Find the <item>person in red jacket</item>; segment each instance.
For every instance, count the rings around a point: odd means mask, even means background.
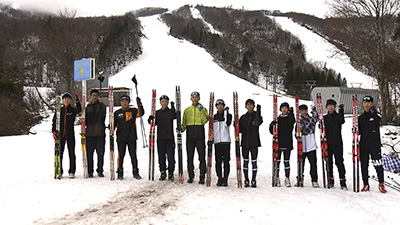
[[[80,113],[82,109],[81,110],[81,105],[79,101],[79,96],[80,95],[76,94],[76,108],[71,105],[72,100],[72,96],[69,92],[62,94],[62,106],[61,110],[60,131],[60,137],[56,131],[56,115],[53,116],[52,125],[53,138],[56,140],[60,138],[60,144],[61,156],[61,169],[63,174],[62,164],[64,151],[65,147],[65,143],[67,142],[69,157],[70,161],[68,173],[69,173],[69,178],[73,178],[76,171],[76,164],[75,147],[74,124],[75,119],[76,115]]]

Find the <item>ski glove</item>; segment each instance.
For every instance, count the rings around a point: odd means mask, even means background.
[[[150,115],[148,119],[148,123],[151,124],[151,122],[154,118],[154,116]]]
[[[293,113],[293,109],[294,111],[293,107],[290,107],[288,111],[289,113]]]
[[[261,111],[261,105],[257,104],[257,111]]]
[[[138,96],[136,99],[137,105],[141,105],[141,100]]]
[[[79,100],[79,94],[77,93],[75,93],[77,103]]]
[[[57,132],[53,132],[53,136],[54,140],[58,140],[59,138],[59,134]]]
[[[172,100],[170,104],[171,104],[171,109],[175,109],[175,104]]]
[[[344,104],[341,104],[337,107],[339,107],[339,109],[343,110],[344,108]]]
[[[203,107],[200,103],[198,106],[198,107],[200,111],[204,108]]]

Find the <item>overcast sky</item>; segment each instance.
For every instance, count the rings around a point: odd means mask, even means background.
[[[56,13],[60,9],[68,8],[77,10],[77,16],[96,16],[107,15],[105,16],[123,14],[128,11],[145,7],[155,6],[167,8],[171,10],[178,8],[186,4],[202,4],[208,6],[232,6],[235,8],[243,8],[251,10],[259,9],[274,10],[279,10],[283,12],[295,11],[314,15],[322,18],[326,16],[328,8],[324,0],[249,0],[245,1],[233,0],[0,0],[0,3],[10,5],[16,8],[23,9],[44,11]]]

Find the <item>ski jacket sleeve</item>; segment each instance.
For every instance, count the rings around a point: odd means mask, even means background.
[[[314,107],[313,105],[311,113],[312,115],[310,122],[311,124],[315,125],[318,121],[318,115],[316,109],[315,105]]]
[[[230,114],[226,111],[225,110],[226,115],[225,116],[225,121],[227,126],[229,127],[231,125],[232,121],[232,115]]]
[[[339,108],[339,120],[340,124],[344,124],[345,123],[344,114],[344,110]]]
[[[255,124],[256,126],[260,126],[263,122],[263,117],[262,119],[261,113],[262,112],[258,111],[257,110],[255,120]]]
[[[136,118],[141,117],[145,114],[145,112],[142,104],[141,101],[139,105],[138,103],[138,110],[137,108],[138,111],[136,115]]]
[[[76,108],[75,106],[74,111],[75,115],[79,114],[82,110],[81,103],[78,101],[76,101]]]
[[[209,119],[207,108],[203,107],[201,111],[198,106],[198,105],[195,106],[191,105],[191,106],[185,109],[183,114],[182,125],[181,124],[182,132],[184,132],[185,131],[187,126],[199,125],[203,125],[207,123]]]
[[[271,122],[269,126],[269,131],[272,135],[273,133],[273,125],[274,127],[273,122]]]
[[[54,113],[52,121],[52,132],[56,132],[56,113]]]

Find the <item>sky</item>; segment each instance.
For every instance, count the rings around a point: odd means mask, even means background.
[[[106,0],[46,0],[0,0],[0,3],[4,4],[11,5],[15,8],[23,9],[45,11],[56,13],[60,9],[68,8],[77,10],[77,16],[106,16],[123,14],[128,11],[141,8],[154,6],[167,8],[171,10],[178,8],[186,4],[202,4],[208,6],[215,6],[222,7],[231,6],[235,8],[242,8],[250,10],[262,9],[271,10],[279,10],[283,12],[287,12],[292,11],[301,12],[317,16],[322,18],[326,16],[328,8],[324,0],[278,0],[249,1],[229,0],[173,0],[148,0],[144,1],[132,0],[114,0],[112,1]]]

